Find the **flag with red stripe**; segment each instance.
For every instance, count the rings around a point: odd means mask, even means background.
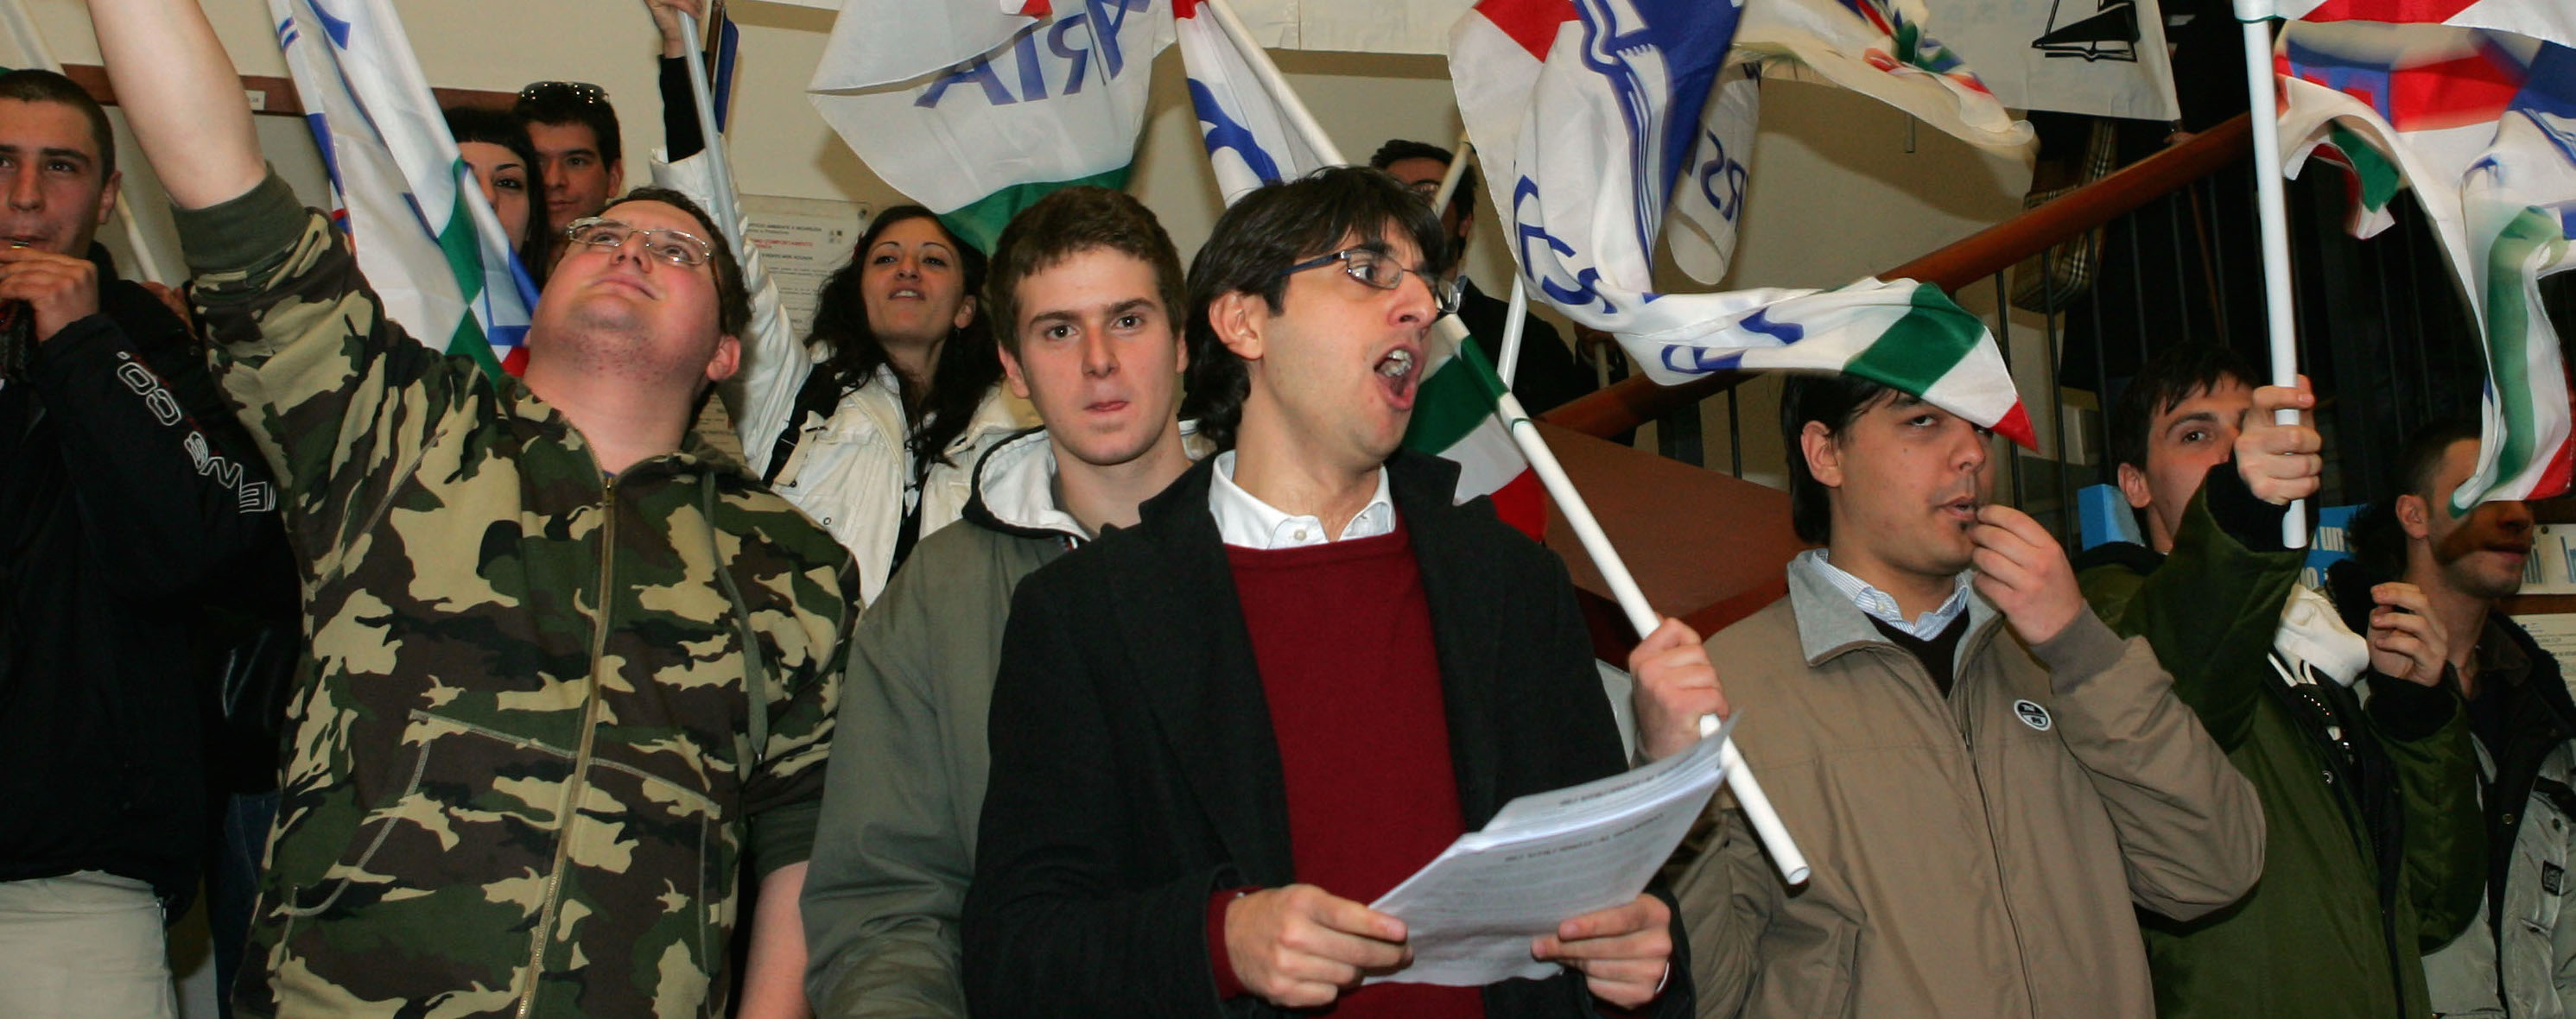
[[[2538,280],[2576,266],[2576,49],[2505,33],[2433,25],[2294,24],[2283,32],[2276,61],[2282,88],[2281,134],[2285,172],[2295,176],[2309,158],[2333,166],[2346,177],[2353,201],[2352,231],[2371,237],[2392,222],[2386,207],[2400,188],[2413,189],[2477,320],[2489,375],[2482,402],[2482,444],[2477,470],[2453,494],[2458,511],[2490,499],[2537,499],[2565,492],[2576,457],[2566,375],[2557,334],[2539,299]]]
[[[2364,21],[2397,24],[2428,24],[2509,32],[2540,40],[2576,46],[2576,4],[2564,0],[2277,0],[2277,17],[2314,22]]]
[[[1497,404],[1506,387],[1474,342],[1466,342],[1463,328],[1455,334],[1435,328],[1426,376],[1419,387],[1404,443],[1407,448],[1453,461],[1461,470],[1454,497],[1460,504],[1479,497],[1490,497],[1498,517],[1536,539],[1543,539],[1547,516],[1545,490],[1510,436],[1507,425],[1497,413]]]

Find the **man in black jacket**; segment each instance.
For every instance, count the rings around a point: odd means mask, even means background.
[[[1584,1016],[1601,1004],[1682,1016],[1692,1004],[1686,973],[1668,966],[1682,942],[1666,898],[1653,894],[1566,922],[1528,946],[1529,957],[1564,965],[1551,979],[1462,988],[1361,980],[1401,972],[1410,955],[1403,921],[1364,907],[1515,798],[1617,773],[1625,763],[1562,563],[1498,521],[1485,501],[1454,504],[1455,467],[1396,449],[1410,416],[1431,323],[1448,303],[1437,274],[1440,231],[1428,207],[1380,171],[1341,167],[1246,195],[1221,218],[1190,272],[1189,385],[1203,434],[1223,448],[1142,507],[1142,519],[1032,573],[1014,595],[990,716],[991,773],[963,923],[964,979],[975,1015],[1267,1015],[1331,1004],[1337,1016]],[[1695,634],[1671,621],[1642,644],[1630,664],[1658,681],[1716,683]]]
[[[2576,912],[2563,907],[2576,857],[2576,712],[2558,662],[2496,604],[2519,591],[2534,547],[2535,516],[2520,500],[2493,500],[2458,514],[2449,508],[2452,493],[2474,472],[2481,430],[2474,420],[2458,419],[2425,425],[2400,449],[2388,497],[2355,521],[2352,531],[2355,559],[2334,565],[2329,584],[2348,622],[2358,628],[2368,617],[2390,611],[2370,603],[2374,583],[2400,579],[2421,589],[2430,605],[2427,614],[2447,634],[2448,679],[2466,704],[2470,730],[2479,748],[2474,763],[2485,812],[2487,862],[2478,920],[2446,944],[2426,944],[2423,964],[2433,1012],[2454,1015],[2564,1015],[2576,994]]]
[[[206,697],[189,658],[196,584],[239,564],[277,532],[275,494],[257,457],[217,394],[185,321],[154,292],[118,278],[92,239],[118,197],[113,140],[103,111],[78,85],[52,72],[21,70],[0,77],[0,295],[17,323],[0,334],[0,653],[0,992],[0,1016],[170,1016],[175,1006],[164,957],[163,919],[196,885],[209,810],[198,714]]]

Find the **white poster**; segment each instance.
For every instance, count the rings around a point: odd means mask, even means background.
[[[842,201],[747,195],[740,200],[749,225],[745,241],[761,250],[765,267],[778,288],[782,311],[798,339],[805,338],[812,323],[817,293],[830,274],[848,262],[851,248],[864,230],[872,213],[867,204]]]
[[[2150,120],[2173,120],[2180,114],[2157,0],[1930,0],[1933,34],[1966,61],[2006,107]]]

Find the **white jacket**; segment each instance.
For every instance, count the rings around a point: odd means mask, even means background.
[[[881,368],[878,377],[844,395],[828,417],[808,415],[794,454],[773,480],[775,490],[848,548],[856,561],[863,599],[873,604],[888,580],[903,513],[903,492],[912,468],[905,439],[909,432],[892,369]],[[726,240],[740,261],[752,309],[736,381],[735,425],[753,474],[767,477],[775,441],[787,424],[798,393],[820,359],[794,336],[758,248],[742,242],[748,223],[731,224]],[[1011,433],[1036,422],[1034,412],[996,385],[978,404],[973,422],[945,449],[946,461],[932,467],[923,489],[920,537],[957,520],[971,496],[972,470],[985,451]],[[706,151],[670,164],[664,150],[655,149],[650,167],[653,184],[677,190],[708,208],[713,189]]]

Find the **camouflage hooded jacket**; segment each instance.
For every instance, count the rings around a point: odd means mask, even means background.
[[[695,445],[606,476],[570,422],[515,382],[488,383],[466,359],[439,356],[384,319],[343,238],[273,177],[240,199],[178,215],[224,385],[278,476],[305,597],[311,657],[291,704],[282,796],[237,1002],[253,1015],[720,1015],[743,854],[763,873],[805,859],[818,809],[845,635],[855,611],[850,560],[832,539],[730,462]]]

